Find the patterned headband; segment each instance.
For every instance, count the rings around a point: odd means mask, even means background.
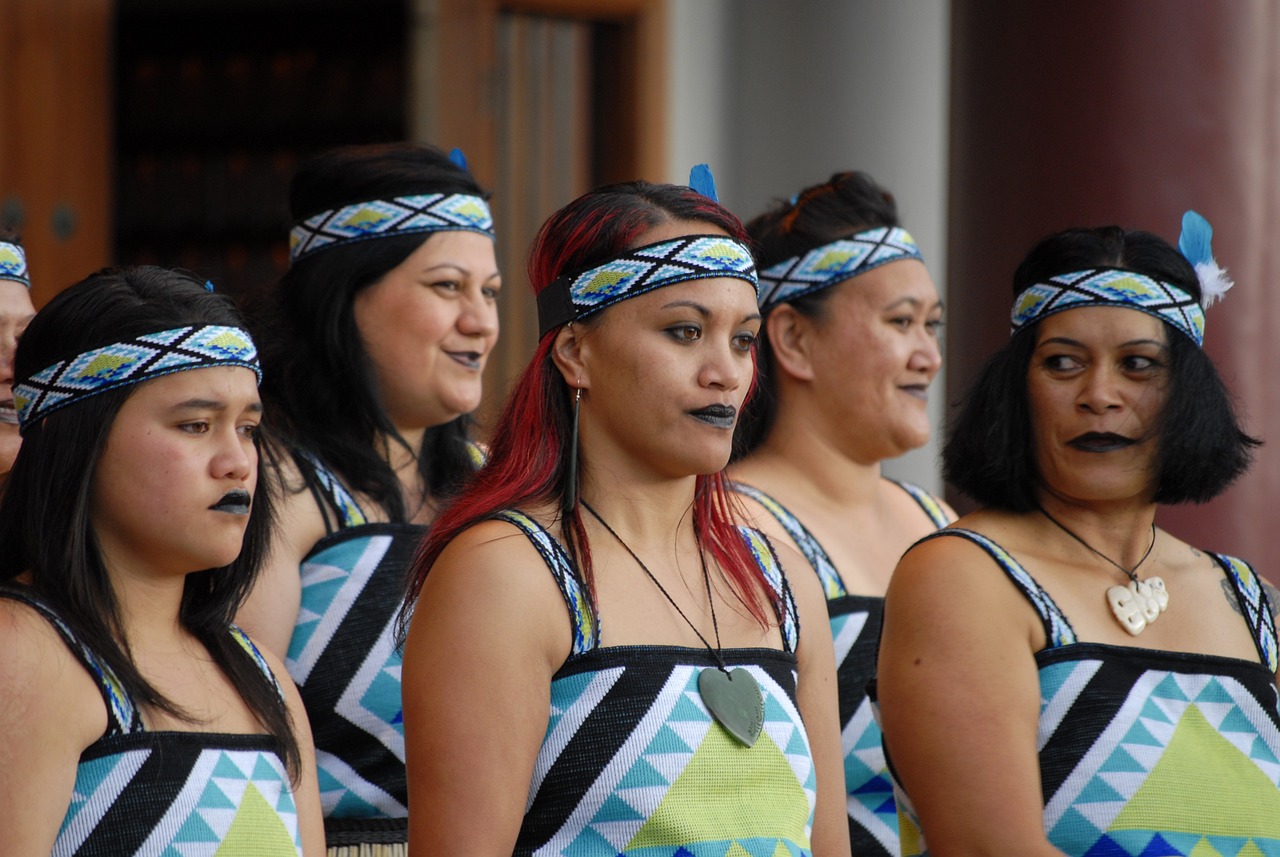
[[[16,384],[13,391],[20,432],[58,409],[102,392],[180,371],[222,366],[237,366],[251,369],[261,379],[256,347],[246,331],[233,327],[209,325],[197,327],[185,327],[148,334],[88,351],[44,369]]]
[[[758,284],[754,260],[749,249],[735,239],[721,235],[690,235],[628,250],[609,262],[573,276],[560,277],[538,293],[539,338],[562,324],[591,315],[613,304],[664,286],[697,279],[724,277],[740,279],[750,283],[758,294]]]
[[[1034,284],[1023,291],[1015,301],[1012,313],[1012,333],[1016,333],[1026,326],[1056,312],[1084,306],[1113,306],[1134,309],[1150,314],[1173,326],[1193,340],[1200,347],[1203,342],[1205,316],[1200,304],[1188,293],[1179,287],[1135,272],[1119,269],[1094,268],[1050,277],[1047,282]]]
[[[319,250],[350,242],[415,233],[426,233],[442,231],[471,231],[494,237],[492,216],[486,200],[474,195],[433,193],[362,202],[315,214],[294,226],[290,234],[290,265]]]
[[[802,255],[784,260],[760,272],[759,277],[764,287],[760,301],[760,308],[766,312],[777,305],[829,287],[889,262],[909,259],[924,260],[915,242],[908,232],[900,227],[876,227],[815,248]]]
[[[23,248],[16,244],[0,241],[0,280],[10,280],[20,283],[29,288],[31,285],[26,258]]]

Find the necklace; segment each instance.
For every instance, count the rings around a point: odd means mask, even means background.
[[[723,660],[719,633],[705,555],[699,546],[699,557],[716,639],[716,647],[712,646],[639,557],[612,527],[585,501],[579,500],[580,505],[588,511],[624,549],[654,584],[716,660],[718,667],[702,669],[698,676],[698,690],[705,706],[714,719],[737,740],[748,747],[753,746],[762,729],[764,708],[762,691],[751,673],[740,667],[729,670]]]
[[[1142,580],[1138,578],[1137,571],[1150,555],[1156,540],[1156,530],[1154,521],[1151,526],[1151,538],[1147,549],[1137,563],[1129,570],[1091,545],[1080,536],[1059,521],[1041,506],[1037,505],[1038,510],[1052,523],[1087,549],[1125,574],[1129,581],[1127,586],[1115,585],[1107,588],[1106,597],[1111,610],[1116,619],[1127,632],[1136,636],[1152,623],[1167,609],[1169,598],[1163,578],[1155,576]]]

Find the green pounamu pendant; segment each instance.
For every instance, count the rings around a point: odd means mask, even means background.
[[[762,691],[754,677],[746,669],[736,668],[726,673],[719,668],[709,667],[699,672],[698,689],[704,704],[713,717],[736,739],[748,747],[753,746],[762,730],[764,708]]]

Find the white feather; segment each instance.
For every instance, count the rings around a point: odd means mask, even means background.
[[[1198,263],[1194,266],[1201,288],[1201,303],[1204,308],[1208,308],[1216,301],[1222,299],[1225,294],[1234,284],[1232,280],[1227,274],[1226,270],[1219,266],[1215,259],[1211,261]]]

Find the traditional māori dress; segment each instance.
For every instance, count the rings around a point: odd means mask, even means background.
[[[301,605],[285,663],[300,691],[312,727],[327,843],[330,855],[402,855],[407,853],[407,796],[401,692],[401,656],[394,642],[394,623],[404,595],[405,575],[425,526],[369,522],[363,510],[330,470],[310,455],[298,455],[299,465],[322,508],[328,533],[301,562]]]
[[[835,649],[849,830],[854,855],[898,855],[898,824],[893,792],[881,744],[881,735],[866,694],[867,682],[875,676],[877,646],[883,615],[884,597],[849,594],[835,566],[815,536],[788,509],[764,492],[747,484],[735,483],[733,489],[755,500],[774,517],[791,538],[817,574],[824,589]],[[912,484],[891,480],[909,494],[936,527],[946,526],[950,519],[935,496]]]
[[[1247,563],[1229,556],[1211,554],[1234,591],[1258,650],[1258,661],[1078,641],[1070,623],[1051,598],[1014,558],[987,537],[960,528],[935,534],[969,539],[987,552],[1036,609],[1043,624],[1048,645],[1035,655],[1042,690],[1037,741],[1044,808],[1044,827],[1050,842],[1069,857],[1089,855],[1182,855],[1200,857],[1280,854],[1280,706],[1276,689],[1277,639],[1272,609],[1259,577]],[[908,796],[898,789],[903,856],[929,853]]]
[[[661,645],[600,646],[600,619],[594,615],[586,590],[566,550],[553,535],[526,515],[511,510],[495,516],[519,527],[536,547],[552,573],[568,607],[573,633],[573,652],[552,678],[550,720],[538,757],[514,854],[573,857],[672,857],[690,855],[809,855],[817,784],[807,735],[796,702],[798,622],[795,603],[770,544],[761,534],[744,528],[743,535],[773,591],[785,648],[724,649],[721,654],[727,665],[749,670],[764,694],[764,725],[753,747],[742,745],[710,716],[697,689],[700,670],[717,668],[708,649]]]
[[[16,587],[0,587],[0,596],[27,604],[49,621],[98,686],[108,714],[105,734],[81,753],[70,803],[51,853],[53,857],[118,857],[122,855],[217,855],[223,857],[298,857],[302,851],[294,796],[277,739],[271,735],[145,730],[137,707],[105,664],[81,641],[53,609],[32,592]],[[252,642],[239,630],[230,626],[227,631],[278,691],[275,677]]]

